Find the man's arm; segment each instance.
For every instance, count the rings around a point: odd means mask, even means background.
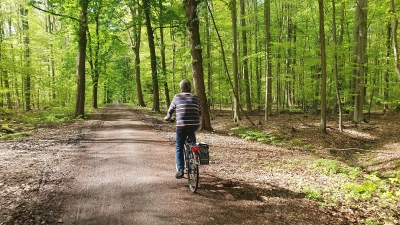
[[[167,114],[164,119],[166,121],[170,121],[172,117],[172,115],[175,111],[176,110],[175,97],[174,98],[170,105],[169,110],[168,108]]]

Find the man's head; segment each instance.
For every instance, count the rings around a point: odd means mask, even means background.
[[[184,79],[180,82],[179,86],[180,84],[180,88],[182,92],[191,92],[191,84],[189,80],[185,79]]]

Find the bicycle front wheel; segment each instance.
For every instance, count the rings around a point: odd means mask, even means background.
[[[188,172],[188,181],[190,190],[194,193],[197,191],[199,180],[199,168],[197,164],[194,161],[193,157],[191,157],[190,161],[189,159]]]

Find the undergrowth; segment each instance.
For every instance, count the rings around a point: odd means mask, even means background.
[[[32,130],[38,127],[46,127],[62,123],[73,121],[73,114],[71,110],[66,108],[48,108],[45,110],[35,110],[25,111],[15,110],[1,109],[0,125],[1,129],[0,135],[0,139],[12,139],[30,135]]]

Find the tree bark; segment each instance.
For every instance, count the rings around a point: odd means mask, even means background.
[[[389,101],[389,69],[390,61],[389,56],[390,58],[391,44],[391,35],[392,31],[390,21],[388,21],[386,27],[387,32],[386,43],[386,62],[387,68],[385,72],[384,73],[384,83],[383,92],[384,106],[384,110],[388,110],[388,106],[387,102]]]
[[[243,46],[242,47],[243,67],[243,75],[245,87],[246,103],[246,107],[248,112],[252,111],[251,97],[250,90],[249,68],[247,56],[248,54],[248,48],[246,26],[246,21],[245,17],[246,15],[245,4],[244,0],[240,0],[240,13],[241,17],[242,37],[242,42]]]
[[[394,0],[392,0],[390,1],[391,5],[391,9],[393,20],[392,39],[393,43],[393,47],[395,66],[395,71],[398,77],[398,81],[400,81],[400,63],[399,48],[397,38],[398,19],[396,14]]]
[[[95,38],[96,40],[93,44],[91,37],[89,28],[87,31],[89,44],[89,63],[91,68],[92,88],[93,86],[92,93],[92,104],[93,108],[97,109],[98,107],[98,85],[100,73],[99,58],[100,45],[99,30],[99,12],[96,12],[95,19]],[[94,55],[92,47],[94,44]]]
[[[4,85],[4,89],[7,91],[5,92],[6,104],[8,109],[12,109],[12,104],[10,90],[9,80],[8,71],[3,65],[2,61],[6,60],[5,59],[5,56],[3,55],[2,46],[4,35],[3,25],[4,21],[0,21],[0,64],[1,80],[2,78]]]
[[[206,28],[205,26],[206,32],[206,39],[207,47],[206,51],[207,63],[207,85],[208,101],[207,99],[209,110],[211,110],[211,106],[215,103],[213,101],[212,82],[212,71],[213,73],[212,66],[212,58],[211,52],[212,44],[210,31],[211,29],[210,18],[210,14],[211,13],[207,12],[206,17]]]
[[[158,112],[160,112],[159,101],[159,90],[158,81],[157,68],[156,57],[154,39],[154,33],[151,25],[150,12],[150,0],[143,0],[143,5],[145,17],[149,45],[152,75],[153,91],[153,111]]]
[[[232,59],[233,81],[233,89],[234,95],[238,96],[234,98],[234,104],[233,111],[234,111],[233,118],[233,122],[237,122],[242,119],[240,118],[239,101],[239,91],[238,70],[238,58],[237,51],[238,47],[237,40],[237,17],[236,0],[231,0],[231,9],[232,31],[232,43],[233,41],[232,50]]]
[[[323,0],[318,0],[319,6],[319,34],[320,38],[321,60],[321,111],[321,117],[320,130],[324,133],[326,133],[326,56],[325,41],[324,20],[324,7]]]
[[[166,77],[166,66],[165,47],[164,38],[163,19],[163,15],[162,0],[159,0],[160,14],[159,27],[160,25],[160,45],[161,57],[162,75],[164,79],[164,88],[166,103],[166,104],[168,108],[171,102],[170,98],[168,85]]]
[[[354,85],[355,96],[354,103],[354,112],[353,121],[357,123],[364,120],[363,114],[364,96],[365,88],[364,73],[366,48],[367,38],[367,0],[357,0],[356,14],[355,25],[355,29],[354,33],[357,40],[356,45],[357,45],[356,50],[356,63]]]
[[[25,66],[24,79],[24,88],[23,88],[25,96],[25,110],[29,111],[30,109],[31,111],[31,80],[30,69],[31,65],[30,56],[30,42],[28,32],[29,28],[28,15],[29,10],[25,6],[21,6],[20,11],[20,12],[22,19],[23,40],[24,48],[24,56]]]
[[[268,122],[268,115],[271,113],[272,109],[271,104],[272,106],[272,73],[271,52],[271,39],[270,30],[271,22],[270,17],[271,19],[271,13],[270,0],[265,0],[264,5],[265,28],[265,52],[266,66],[265,70],[266,76],[266,89],[265,104],[265,108],[264,106],[265,111],[264,120]]]
[[[131,45],[132,43],[132,49],[134,53],[135,57],[134,63],[135,73],[136,92],[137,96],[138,106],[145,107],[146,105],[144,101],[141,82],[140,61],[140,51],[141,33],[142,21],[140,17],[138,17],[139,13],[137,8],[130,7],[131,17],[132,15],[132,20],[136,21],[134,26],[133,29],[133,35],[130,35]]]
[[[197,14],[197,6],[199,2],[198,0],[184,0],[185,9],[187,22],[186,25],[189,32],[189,38],[191,51],[192,63],[192,70],[194,82],[194,86],[196,94],[199,97],[202,109],[201,123],[200,130],[205,130],[212,131],[210,120],[210,116],[207,104],[207,100],[205,92],[203,63],[200,37],[199,28],[199,22]]]
[[[75,113],[75,117],[84,117],[85,97],[86,82],[85,71],[86,50],[87,42],[87,35],[86,37],[87,29],[87,13],[89,0],[83,0],[79,1],[80,5],[80,16],[78,36],[79,40],[78,41],[78,52],[76,70],[77,81],[76,102]]]
[[[332,21],[334,48],[334,65],[333,70],[334,68],[335,84],[336,98],[338,106],[339,116],[339,131],[341,132],[343,131],[342,114],[342,107],[340,95],[339,79],[338,64],[337,44],[336,23],[336,9],[335,0],[332,0]]]

